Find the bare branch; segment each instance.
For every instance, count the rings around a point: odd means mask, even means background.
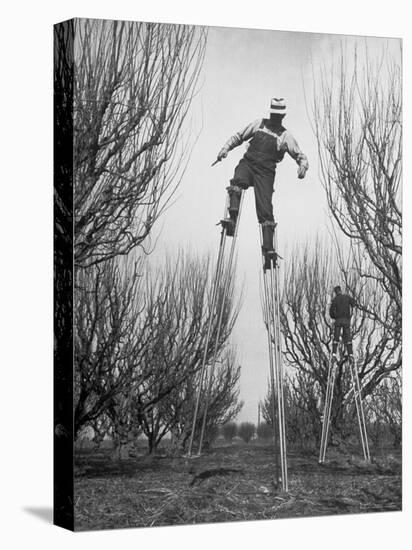
[[[203,62],[207,33],[203,28],[186,26],[82,19],[75,22],[75,70],[74,89],[75,259],[76,266],[86,267],[126,254],[144,242],[175,191],[184,172],[189,151],[187,143],[182,141],[185,122]]]

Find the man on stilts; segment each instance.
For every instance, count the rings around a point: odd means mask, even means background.
[[[343,294],[340,286],[335,286],[334,291],[335,295],[332,300],[329,310],[330,317],[334,319],[332,353],[328,371],[328,377],[326,386],[324,410],[322,420],[322,430],[319,457],[319,463],[324,463],[325,459],[331,421],[332,406],[337,365],[337,350],[341,334],[348,356],[343,359],[348,361],[353,394],[360,433],[360,438],[365,461],[370,461],[370,455],[367,430],[367,426],[362,401],[362,389],[359,378],[356,362],[354,361],[352,339],[350,326],[353,310],[356,305],[354,298],[346,294]]]
[[[355,300],[350,296],[346,294],[343,294],[340,286],[336,286],[334,289],[335,295],[331,303],[329,312],[331,318],[335,320],[334,327],[332,350],[332,360],[337,362],[337,348],[339,343],[341,332],[342,334],[342,338],[347,350],[349,360],[353,362],[353,350],[350,325],[353,309],[355,306]]]
[[[283,160],[286,152],[298,163],[298,178],[303,180],[309,167],[307,159],[299,147],[295,139],[282,124],[286,111],[285,99],[272,98],[270,105],[270,117],[256,120],[234,135],[228,140],[218,154],[216,163],[226,157],[229,151],[248,140],[249,144],[246,152],[236,167],[228,189],[228,209],[229,217],[222,220],[222,236],[232,236],[236,239],[239,214],[244,190],[250,187],[254,188],[257,217],[261,228],[261,238],[263,261],[264,317],[267,333],[269,354],[271,389],[276,398],[273,402],[274,436],[276,455],[276,485],[281,482],[282,490],[288,491],[286,439],[286,426],[284,402],[281,342],[279,292],[279,270],[276,240],[276,224],[274,220],[272,200],[277,164]]]
[[[229,189],[230,203],[229,208],[230,220],[227,220],[227,230],[229,235],[235,230],[241,190],[253,186],[255,194],[256,210],[259,223],[262,227],[263,242],[262,251],[268,265],[275,256],[273,238],[275,224],[273,214],[272,198],[277,164],[283,160],[286,152],[298,163],[298,178],[303,180],[309,167],[307,158],[300,149],[295,139],[282,123],[287,111],[284,99],[273,98],[270,104],[270,119],[259,119],[251,123],[242,130],[233,135],[225,144],[218,154],[217,159],[221,160],[227,156],[229,151],[246,141],[249,141],[248,149],[236,168]]]

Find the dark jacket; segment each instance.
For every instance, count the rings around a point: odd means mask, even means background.
[[[351,297],[345,294],[337,294],[333,299],[330,308],[329,313],[331,318],[336,320],[336,322],[349,323],[352,315],[353,309],[355,306],[355,300]]]

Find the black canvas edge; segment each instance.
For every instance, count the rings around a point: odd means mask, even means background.
[[[74,531],[74,461],[73,374],[73,189],[73,95],[74,59],[74,19],[53,25],[54,56],[53,63],[54,81],[53,126],[54,134],[54,170],[53,174],[54,188],[54,367],[53,396],[54,419],[53,478],[54,503],[53,524]]]

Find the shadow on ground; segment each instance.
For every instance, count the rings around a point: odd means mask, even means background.
[[[23,510],[27,513],[36,517],[41,520],[47,522],[45,523],[53,524],[53,509],[50,507],[24,507]]]

